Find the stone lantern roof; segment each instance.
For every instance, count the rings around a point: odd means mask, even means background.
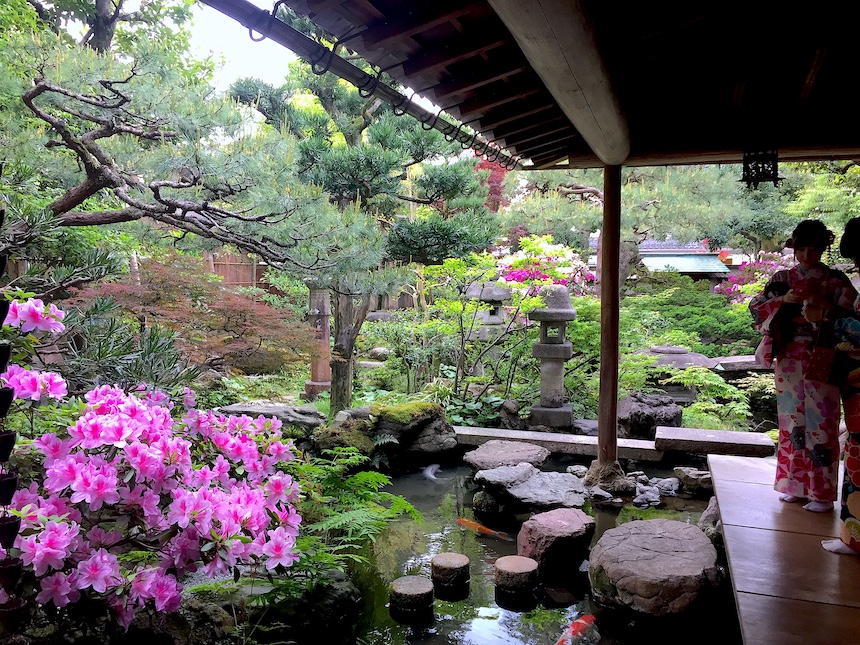
[[[546,307],[533,310],[528,314],[530,320],[546,322],[558,322],[571,321],[576,319],[576,313],[571,304],[570,295],[567,288],[563,285],[546,285],[540,289],[539,294],[544,300]]]

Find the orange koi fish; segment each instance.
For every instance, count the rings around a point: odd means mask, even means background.
[[[480,534],[489,536],[508,541],[514,541],[513,537],[505,533],[491,529],[477,522],[463,518],[458,518],[457,523],[460,527],[472,530]]]
[[[594,631],[595,616],[591,615],[583,615],[574,621],[566,628],[555,645],[574,645],[582,641],[580,640]]]

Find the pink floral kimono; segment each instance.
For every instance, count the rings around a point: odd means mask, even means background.
[[[838,430],[840,411],[838,386],[810,380],[804,376],[819,329],[801,317],[799,305],[783,304],[783,296],[768,297],[762,293],[751,301],[750,308],[757,327],[772,337],[779,429],[777,468],[774,488],[779,492],[816,501],[831,502],[836,500],[839,459]],[[772,281],[788,283],[789,288],[825,297],[836,307],[851,309],[858,293],[843,273],[819,264],[807,271],[800,266],[775,274]],[[779,335],[776,335],[774,320],[783,306],[795,308],[783,311]],[[771,347],[761,346],[762,355]],[[771,356],[763,356],[768,364]]]

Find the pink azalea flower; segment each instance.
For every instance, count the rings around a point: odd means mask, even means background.
[[[271,570],[280,565],[286,567],[290,567],[294,562],[298,561],[299,556],[292,551],[296,539],[291,535],[281,526],[273,530],[268,531],[269,541],[262,547],[262,553],[268,557],[265,565],[267,570]]]
[[[77,570],[76,587],[81,590],[92,587],[95,592],[104,593],[109,586],[115,586],[121,584],[122,580],[119,574],[119,566],[116,556],[103,549],[99,549],[88,558],[78,564]]]
[[[61,572],[58,572],[49,576],[45,577],[40,581],[41,591],[36,597],[37,602],[44,604],[52,602],[59,607],[63,607],[77,599],[79,593],[74,589],[69,581],[69,576]]]
[[[45,466],[49,465],[55,461],[66,457],[71,452],[71,440],[62,440],[52,433],[47,433],[37,438],[33,443],[45,456]]]

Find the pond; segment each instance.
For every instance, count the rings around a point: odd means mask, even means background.
[[[649,619],[603,610],[591,604],[587,575],[584,571],[540,589],[536,606],[529,611],[514,611],[498,604],[493,583],[493,564],[498,557],[516,554],[516,536],[520,523],[528,517],[513,518],[505,525],[491,525],[493,529],[508,532],[512,541],[476,534],[457,525],[458,517],[474,518],[471,506],[475,488],[468,466],[444,468],[437,473],[438,481],[428,481],[419,473],[398,477],[387,490],[405,497],[422,513],[424,520],[421,524],[408,520],[397,522],[378,538],[373,550],[375,567],[364,571],[356,579],[365,601],[365,621],[357,642],[362,645],[397,645],[415,643],[430,645],[555,645],[567,625],[582,615],[596,614],[601,645],[629,645],[654,642],[669,643],[693,640],[701,644],[742,645],[730,584],[726,581],[715,602],[699,612],[681,619]],[[435,554],[452,551],[467,555],[471,561],[471,581],[469,598],[458,602],[435,601],[435,619],[428,628],[413,628],[395,622],[389,615],[387,606],[390,582],[404,575],[430,576],[430,561]],[[706,505],[705,501],[679,498],[666,498],[658,516],[695,524]],[[585,511],[595,516],[597,526],[595,542],[605,530],[625,521],[655,517],[655,511],[641,511],[630,506],[612,511],[596,511],[586,506]],[[666,476],[670,474],[648,471],[648,476]],[[563,470],[563,465],[555,463],[555,468]]]

